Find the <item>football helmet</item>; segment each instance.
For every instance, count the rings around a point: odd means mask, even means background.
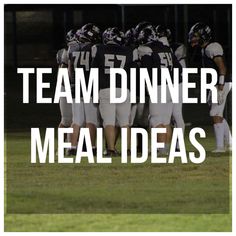
[[[202,46],[205,43],[210,41],[212,37],[212,32],[210,27],[204,23],[200,22],[199,22],[195,24],[191,27],[191,28],[188,35],[188,40],[192,47],[198,46]]]
[[[125,45],[127,46],[134,45],[135,45],[136,41],[135,34],[135,30],[136,29],[132,28],[128,30],[127,30],[124,36]]]
[[[152,28],[153,30],[153,26],[150,22],[144,21],[139,23],[138,23],[136,27],[135,28],[135,34],[136,40],[138,38],[139,34],[143,29],[148,28]]]
[[[101,38],[101,34],[100,30],[95,24],[91,23],[86,23],[82,28],[77,31],[77,36],[80,41],[86,41],[94,43],[99,43]]]
[[[77,30],[75,34],[75,40],[78,42],[80,42],[81,38],[81,28]]]
[[[108,42],[115,43],[121,45],[124,43],[124,33],[121,31],[116,27],[111,28],[111,27],[107,29],[103,32],[103,34],[102,39],[103,37],[103,43],[105,44],[110,43]]]
[[[161,38],[162,37],[166,37],[168,41],[168,42],[172,41],[172,34],[170,30],[171,29],[169,29],[163,25],[159,25],[156,27],[156,31],[157,37]]]
[[[75,40],[75,30],[71,29],[71,30],[67,32],[66,37],[66,41],[67,43],[71,42]]]
[[[142,45],[145,44],[149,43],[150,42],[156,41],[157,39],[156,33],[153,28],[143,28],[145,29],[141,30],[139,34],[137,39],[138,43]]]

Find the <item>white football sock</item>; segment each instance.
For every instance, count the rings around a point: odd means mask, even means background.
[[[66,140],[66,142],[70,142],[70,135],[71,137],[70,133],[67,133],[66,137],[67,135]]]
[[[169,143],[165,143],[165,149],[164,147],[165,152],[169,152],[170,146],[170,144]]]
[[[176,113],[174,117],[175,121],[175,127],[178,128],[182,128],[183,132],[183,136],[184,135],[185,129],[185,125],[182,114],[181,113],[177,113],[177,115]],[[176,146],[179,150],[180,149],[178,140]]]
[[[224,137],[226,145],[231,146],[232,146],[232,137],[230,129],[228,124],[226,120],[224,119],[223,118],[224,130]]]
[[[185,124],[183,121],[182,125],[183,123],[182,127],[181,126],[177,127],[179,126],[176,126],[177,128],[182,128],[183,136],[184,136],[185,128]],[[177,142],[176,146],[179,150],[180,148],[178,139]]]
[[[222,123],[217,123],[213,125],[215,126],[214,127],[216,142],[216,148],[219,149],[223,149],[224,147],[224,124]]]

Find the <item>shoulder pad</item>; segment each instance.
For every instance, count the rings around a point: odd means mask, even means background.
[[[205,52],[206,56],[212,59],[217,56],[223,56],[224,53],[223,50],[222,46],[218,43],[217,42],[213,42],[213,43],[208,44],[206,48],[205,47]]]
[[[133,61],[137,61],[139,58],[138,50],[136,47],[133,51]]]
[[[186,48],[184,44],[180,44],[176,49],[174,53],[177,59],[180,60],[184,58],[186,58]]]
[[[140,58],[146,55],[151,56],[153,51],[152,50],[150,47],[146,46],[142,46],[144,45],[138,47],[138,52],[139,58]]]
[[[167,38],[168,37],[162,37],[158,38],[158,42],[159,40],[163,45],[168,46],[170,46],[168,41]]]

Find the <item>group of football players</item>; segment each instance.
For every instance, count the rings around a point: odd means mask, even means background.
[[[180,102],[177,104],[172,103],[169,91],[167,91],[167,103],[152,103],[148,97],[144,103],[131,104],[128,95],[125,102],[115,104],[110,102],[110,68],[122,68],[126,70],[129,76],[129,68],[147,68],[149,73],[152,74],[152,68],[168,68],[171,74],[174,68],[181,68],[186,67],[186,49],[184,45],[173,41],[171,31],[166,27],[161,25],[155,26],[149,22],[141,22],[135,27],[128,30],[125,34],[116,27],[108,28],[102,33],[97,25],[90,23],[86,24],[81,28],[75,31],[71,29],[66,36],[67,47],[58,51],[57,56],[57,61],[60,67],[64,67],[68,68],[71,84],[72,93],[75,89],[75,68],[83,68],[85,74],[86,86],[89,82],[89,73],[91,68],[99,68],[99,104],[94,104],[91,97],[91,103],[86,103],[82,102],[69,104],[64,97],[60,99],[61,121],[59,127],[73,127],[73,132],[68,139],[71,143],[71,148],[67,150],[67,155],[76,155],[78,139],[81,127],[85,127],[89,128],[91,141],[94,154],[96,153],[96,128],[103,126],[106,143],[106,151],[105,155],[112,156],[120,155],[116,148],[116,143],[119,136],[120,128],[127,128],[128,132],[128,146],[130,148],[130,127],[141,127],[146,129],[160,127],[168,129],[166,133],[158,134],[157,141],[165,143],[165,147],[158,150],[162,155],[168,154],[170,139],[171,141],[171,129],[170,122],[174,123],[175,127],[180,128],[184,131],[185,125],[182,113],[182,85],[180,80],[179,87],[179,96]],[[210,27],[203,23],[197,23],[190,29],[188,40],[192,47],[198,46],[202,48],[203,67],[215,68],[218,73],[218,103],[214,104],[210,104],[210,117],[212,115],[216,141],[216,148],[214,152],[224,152],[231,147],[231,136],[230,129],[227,122],[223,117],[223,113],[227,95],[231,87],[231,79],[227,74],[222,46],[218,43],[213,41]],[[116,95],[121,94],[121,81],[118,77],[116,80]],[[140,152],[142,148],[141,137],[138,136],[138,144],[137,148]],[[158,91],[157,96],[160,96],[161,86],[161,81],[158,81]],[[137,73],[137,88],[139,84],[139,76]],[[129,86],[127,86],[127,94],[129,95]],[[179,149],[178,142],[175,149]],[[131,149],[127,148],[128,155]]]

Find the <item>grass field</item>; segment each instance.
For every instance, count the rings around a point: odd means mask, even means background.
[[[207,131],[207,140],[202,141],[207,151],[207,160],[201,165],[187,164],[183,165],[178,162],[166,165],[146,163],[141,165],[121,165],[118,157],[113,164],[105,165],[88,165],[85,160],[82,164],[67,165],[57,164],[34,165],[30,164],[30,133],[7,133],[6,137],[7,155],[7,168],[5,222],[5,231],[231,231],[230,190],[229,178],[231,169],[229,153],[221,155],[212,155],[209,151],[214,148],[214,141],[211,129],[204,127]],[[193,150],[190,144],[186,138],[186,145],[188,150]]]

